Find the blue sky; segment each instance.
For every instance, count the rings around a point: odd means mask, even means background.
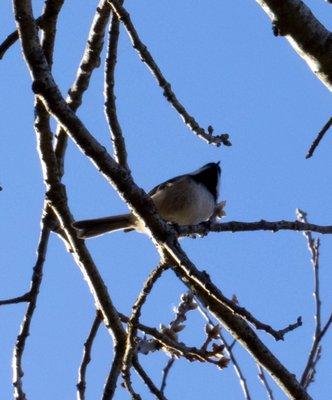
[[[126,138],[130,165],[137,183],[147,190],[169,177],[195,169],[207,162],[220,160],[223,168],[221,198],[227,201],[225,220],[294,219],[297,206],[307,211],[311,221],[320,224],[331,224],[331,135],[327,134],[312,160],[304,160],[307,149],[315,135],[331,116],[330,94],[283,38],[273,37],[270,20],[255,2],[225,1],[143,1],[126,3],[138,31],[186,108],[205,127],[211,124],[217,132],[229,132],[233,146],[229,148],[215,148],[206,144],[191,133],[163,97],[152,76],[133,49],[125,32],[121,31],[116,81],[119,118]],[[304,326],[288,335],[284,343],[274,343],[267,335],[261,334],[263,340],[292,372],[301,374],[311,343],[314,305],[312,295],[313,281],[309,255],[303,235],[296,233],[249,232],[212,234],[203,239],[183,239],[182,245],[199,268],[207,270],[215,282],[227,296],[237,295],[241,304],[263,321],[280,328],[294,321],[302,314]],[[3,247],[0,256],[0,298],[16,296],[27,290],[35,257],[44,190],[33,130],[33,99],[29,75],[16,43],[0,63],[1,85],[0,107],[1,111],[0,183],[4,190],[0,193],[0,235]],[[82,346],[94,317],[93,301],[81,274],[57,237],[52,236],[45,266],[45,275],[24,358],[24,383],[28,398],[69,399],[75,396],[77,369],[81,359]],[[151,241],[145,235],[117,233],[88,241],[88,246],[119,310],[128,313],[148,274],[159,260]],[[67,151],[65,177],[71,210],[77,219],[107,215],[125,211],[127,206],[71,142]],[[73,82],[97,2],[72,0],[65,3],[59,23],[53,75],[64,95]],[[220,397],[235,400],[243,398],[237,379],[232,368],[220,371],[211,366],[179,360],[172,371],[166,393],[169,399]],[[26,305],[0,307],[0,399],[11,398],[11,353]],[[160,281],[143,311],[142,321],[151,325],[167,324],[173,317],[172,309],[186,288],[168,271]],[[101,66],[95,73],[79,115],[94,135],[111,151],[111,143],[103,112],[103,71]],[[87,398],[99,398],[112,357],[111,339],[105,329],[101,329],[93,350],[93,359],[88,371]],[[330,397],[331,333],[326,336],[315,382],[310,389],[311,396],[324,400]],[[321,285],[324,321],[331,309],[331,237],[321,237]],[[235,352],[245,373],[253,399],[264,399],[265,393],[257,378],[256,368],[250,357],[239,346]],[[192,313],[182,339],[198,346],[204,341],[203,322],[198,314]],[[167,360],[166,355],[154,354],[141,360],[156,382],[161,380],[161,371]],[[4,38],[14,27],[10,2],[0,2],[0,38]],[[318,0],[306,2],[325,25],[331,30],[331,5]],[[40,15],[42,1],[34,1],[35,15]],[[272,383],[276,400],[286,398]],[[119,387],[116,399],[127,399],[128,395]],[[149,398],[140,382],[135,380],[136,388]]]

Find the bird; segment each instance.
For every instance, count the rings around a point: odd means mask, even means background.
[[[208,220],[213,216],[216,209],[219,192],[221,169],[218,162],[211,162],[192,172],[174,177],[154,187],[149,193],[159,215],[166,221],[180,226],[187,225],[195,225]],[[109,232],[120,230],[128,231],[135,230],[141,232],[145,231],[144,227],[132,213],[118,215],[101,218],[76,221],[71,225],[76,229],[78,238],[85,239],[102,235]]]

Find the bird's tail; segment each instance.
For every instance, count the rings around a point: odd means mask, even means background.
[[[77,221],[72,224],[74,228],[78,231],[77,234],[78,237],[83,239],[101,235],[108,232],[119,230],[132,229],[135,225],[135,219],[132,214],[124,214],[120,215],[107,217],[102,218]]]

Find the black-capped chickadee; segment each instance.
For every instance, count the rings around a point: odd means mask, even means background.
[[[158,212],[162,218],[169,222],[181,225],[193,225],[210,219],[216,210],[219,188],[221,169],[219,163],[209,163],[194,172],[175,177],[157,186],[149,192],[149,194]],[[144,231],[144,228],[132,213],[119,215],[102,218],[78,221],[74,222],[73,226],[78,232],[78,237],[83,238],[87,238],[101,235],[108,232],[119,230],[131,230]]]

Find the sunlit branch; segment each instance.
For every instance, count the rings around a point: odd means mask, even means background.
[[[285,36],[288,41],[293,48],[305,61],[309,67],[316,76],[327,88],[332,89],[332,35],[318,19],[314,15],[306,4],[300,0],[256,0],[272,21],[273,27],[273,31],[276,36]]]

